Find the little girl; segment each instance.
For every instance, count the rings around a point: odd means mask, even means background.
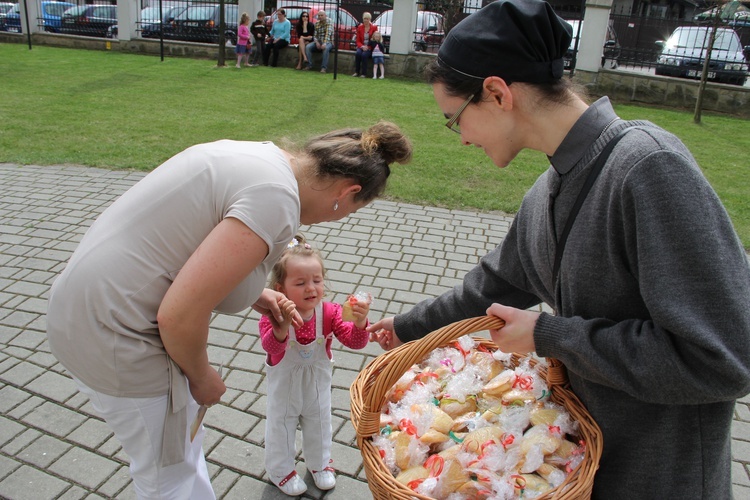
[[[368,344],[367,319],[370,305],[361,300],[352,306],[355,322],[344,322],[341,317],[342,305],[323,301],[325,290],[325,269],[319,253],[306,243],[304,237],[297,235],[272,270],[269,287],[286,295],[278,300],[284,321],[262,315],[258,325],[263,349],[267,352],[266,366],[268,391],[265,443],[265,466],[269,478],[284,493],[291,496],[300,496],[308,487],[295,471],[295,435],[297,424],[301,424],[305,463],[319,490],[331,490],[336,482],[333,468],[329,466],[332,440],[331,407],[331,389],[332,367],[331,345],[333,334],[344,345],[353,349],[362,349]],[[291,325],[296,310],[305,323],[296,329]]]
[[[240,19],[240,23],[238,28],[237,41],[235,49],[236,55],[237,57],[236,68],[241,68],[241,63],[244,62],[244,65],[250,67],[249,60],[251,47],[248,42],[250,38],[249,23],[250,19],[247,13],[243,12]]]
[[[382,42],[382,37],[381,32],[377,31],[373,33],[372,38],[368,44],[370,46],[373,62],[373,79],[377,79],[378,69],[379,68],[381,74],[379,78],[384,80],[384,55],[385,49]]]

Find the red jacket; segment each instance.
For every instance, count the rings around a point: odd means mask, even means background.
[[[356,47],[359,48],[365,46],[364,38],[365,34],[365,28],[364,23],[360,23],[356,29]],[[373,33],[378,30],[377,26],[371,23],[370,22],[369,37],[370,39]]]

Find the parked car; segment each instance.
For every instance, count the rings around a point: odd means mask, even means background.
[[[59,1],[41,1],[42,17],[42,23],[46,31],[55,33],[59,32],[61,25],[63,13],[76,5],[74,3]]]
[[[39,25],[44,27],[45,31],[56,33],[60,30],[62,14],[68,9],[75,6],[74,3],[59,1],[42,1],[40,5],[40,16],[37,21]],[[10,4],[14,6],[4,15],[0,17],[0,30],[12,32],[22,33],[23,29],[21,25],[20,10],[19,4]],[[30,24],[35,21],[29,20]]]
[[[338,48],[346,50],[353,49],[353,43],[356,27],[359,23],[355,17],[349,12],[342,8],[336,9],[334,5],[326,7],[322,4],[310,4],[301,3],[288,6],[283,6],[287,18],[290,22],[292,26],[290,44],[298,44],[298,38],[296,32],[295,27],[303,11],[310,14],[310,19],[313,23],[317,22],[317,13],[321,10],[325,11],[329,22],[333,23],[335,29],[338,35]],[[278,19],[276,9],[271,16],[267,16],[265,20],[269,32],[274,21]]]
[[[418,11],[416,25],[414,31],[413,50],[425,52],[437,52],[445,36],[443,25],[443,16],[437,12],[427,11]],[[392,26],[393,22],[393,10],[386,10],[373,21],[382,35],[384,48],[389,52]]]
[[[142,15],[140,22],[140,36],[143,38],[159,38],[159,32],[160,26],[158,18],[158,6],[155,15]],[[162,5],[163,19],[162,17],[161,28],[164,33],[173,29],[175,19],[183,13],[188,7],[187,3],[179,5],[173,5],[168,8]]]
[[[0,13],[0,31],[15,32],[20,33],[22,32],[20,24],[20,8],[18,3],[2,3],[1,5],[10,7],[3,7]]]
[[[602,52],[601,63],[601,68],[612,69],[618,68],[618,61],[621,51],[621,47],[614,29],[611,25],[608,24],[606,37]],[[563,58],[564,66],[565,70],[573,68],[574,55],[575,57],[580,46],[578,42],[578,38],[579,34],[583,28],[583,22],[580,20],[566,20],[572,27],[573,38],[567,51]]]
[[[95,5],[87,5],[75,6],[65,11],[63,15],[59,32],[65,34],[70,34],[99,37],[105,37],[109,28],[117,23],[117,5],[93,4]]]
[[[7,2],[0,2],[0,22],[5,16],[7,14],[12,10],[13,10],[16,5],[15,3]]]
[[[697,79],[701,78],[713,27],[683,26],[675,29],[666,41],[656,41],[657,46],[661,49],[655,70],[656,74],[676,77]],[[748,67],[739,38],[734,30],[727,28],[718,28],[709,63],[707,79],[718,82],[739,85],[744,85],[748,72]]]
[[[205,43],[218,43],[219,37],[220,15],[220,4],[192,4],[175,16],[169,31],[164,33],[164,38]],[[224,17],[225,27],[224,36],[226,41],[236,46],[239,17],[238,4],[224,4]]]
[[[171,29],[174,18],[188,7],[187,3],[180,4],[163,2],[161,8],[157,5],[142,9],[137,23],[138,27],[137,30],[142,38],[159,38],[159,26],[160,28],[159,15],[161,11],[163,15],[162,28],[165,31]],[[118,38],[119,30],[118,25],[113,25],[108,30],[106,38]]]

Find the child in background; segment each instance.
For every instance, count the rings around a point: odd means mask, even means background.
[[[249,58],[251,47],[248,42],[250,38],[250,32],[248,27],[250,19],[248,13],[244,12],[241,15],[237,36],[237,44],[235,48],[237,59],[236,68],[241,68],[241,62],[244,62],[244,66],[250,66],[249,62]]]
[[[344,322],[341,317],[342,305],[323,301],[325,290],[325,271],[321,255],[309,245],[301,235],[297,235],[272,270],[269,287],[284,294],[278,303],[283,315],[283,322],[263,315],[258,325],[263,349],[267,352],[266,366],[268,391],[265,443],[265,467],[269,478],[284,493],[291,496],[300,496],[308,487],[295,471],[295,432],[299,422],[302,429],[303,451],[306,465],[318,489],[331,490],[336,482],[333,468],[329,466],[332,440],[331,409],[331,388],[332,368],[331,344],[333,335],[344,345],[352,349],[362,349],[368,344],[369,336],[367,331],[369,306],[364,300],[352,305],[354,322]],[[305,322],[302,327],[294,328],[291,323],[295,309]]]
[[[250,29],[255,47],[252,54],[252,61],[250,65],[254,67],[259,65],[263,53],[265,49],[265,41],[267,34],[267,28],[265,24],[265,12],[261,10],[257,14],[256,20],[251,24]]]
[[[371,41],[367,44],[370,46],[373,62],[373,79],[378,79],[378,69],[380,69],[380,79],[384,79],[384,57],[385,49],[382,42],[382,37],[381,32],[377,31],[373,33]]]

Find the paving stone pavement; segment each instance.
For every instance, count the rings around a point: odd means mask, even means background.
[[[135,498],[128,472],[128,458],[105,424],[94,413],[86,397],[79,394],[69,376],[50,353],[46,338],[46,300],[49,286],[65,264],[87,227],[111,202],[146,174],[137,172],[65,166],[43,167],[0,164],[0,498],[17,500]],[[504,215],[458,211],[379,201],[342,221],[303,228],[306,235],[323,252],[329,276],[330,300],[339,301],[357,289],[369,290],[376,298],[370,315],[371,321],[407,310],[421,299],[439,294],[456,284],[482,255],[499,244],[513,219]],[[217,314],[212,318],[208,349],[211,363],[222,364],[228,389],[221,403],[207,411],[205,449],[212,483],[219,499],[287,499],[265,478],[263,461],[266,391],[264,376],[264,354],[257,338],[257,313],[250,310],[234,315]],[[361,351],[346,350],[339,344],[334,346],[333,405],[333,458],[338,477],[336,489],[324,494],[315,488],[309,475],[305,478],[310,488],[303,499],[371,499],[349,413],[349,387],[360,370],[381,352],[374,344]],[[737,401],[733,429],[733,486],[736,500],[750,499],[750,396]],[[298,463],[298,473],[306,474],[303,462]]]

